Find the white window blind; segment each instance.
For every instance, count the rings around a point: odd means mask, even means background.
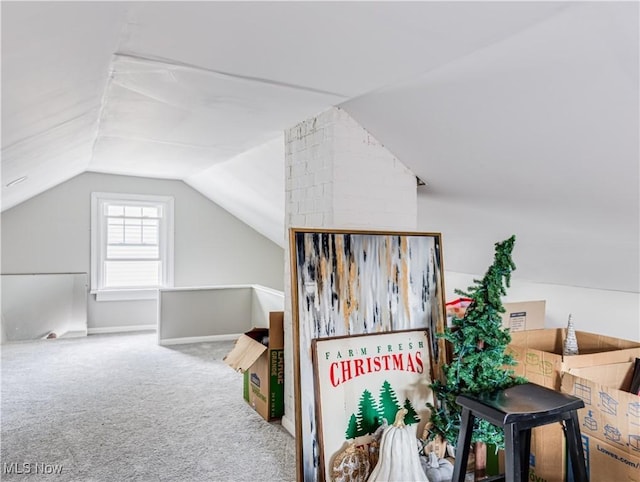
[[[121,287],[156,287],[162,285],[161,278],[160,239],[159,231],[162,211],[161,206],[142,206],[104,203],[107,230],[104,287],[108,288]]]
[[[95,273],[92,273],[92,290],[122,290],[159,288],[172,285],[172,245],[172,215],[173,199],[165,197],[95,193],[92,200],[94,207],[92,222],[92,262]]]

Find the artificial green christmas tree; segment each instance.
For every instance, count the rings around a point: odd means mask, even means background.
[[[440,435],[451,444],[456,445],[460,425],[461,407],[454,401],[459,394],[477,394],[506,388],[525,381],[521,378],[513,378],[513,370],[507,368],[516,364],[513,358],[504,351],[511,340],[509,329],[503,329],[501,315],[505,311],[500,298],[506,294],[506,288],[510,286],[510,276],[515,267],[512,256],[516,236],[495,244],[495,260],[481,280],[474,279],[474,284],[465,291],[457,290],[455,292],[472,300],[462,318],[454,318],[452,328],[447,328],[441,336],[450,342],[452,347],[452,362],[443,367],[444,381],[436,380],[432,385],[437,406],[430,405],[431,410],[432,436]],[[501,429],[484,420],[476,420],[471,441],[492,444],[499,448],[504,446],[504,435]]]

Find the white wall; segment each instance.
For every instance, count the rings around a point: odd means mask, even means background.
[[[566,327],[570,313],[576,330],[611,336],[640,342],[640,293],[585,288],[512,279],[511,286],[507,290],[507,295],[503,297],[503,302],[511,302],[541,300],[546,300],[545,328]],[[474,278],[480,278],[485,274],[473,275],[445,271],[445,286],[447,302],[460,296],[454,293],[454,289],[465,290],[472,285]]]
[[[606,335],[629,340],[640,341],[640,294],[631,292],[594,289],[534,282],[514,278],[503,299],[506,302],[546,300],[545,328],[565,328],[570,314],[576,330]],[[454,288],[465,290],[472,285],[474,278],[481,278],[484,274],[475,275],[445,271],[445,286],[448,302],[460,296],[454,293]]]
[[[60,274],[2,275],[1,301],[3,333],[8,341],[35,340],[53,333],[58,337],[87,336],[87,295],[88,277],[86,273],[66,273]]]
[[[252,290],[251,286],[231,286],[223,287],[183,288],[161,290],[159,301],[159,320],[158,339],[161,344],[172,344],[182,341],[179,339],[191,339],[188,341],[203,341],[222,337],[230,335],[234,337],[249,330],[251,326]]]
[[[84,173],[58,186],[3,212],[0,218],[2,226],[2,273],[27,273],[90,272],[90,196],[92,191],[169,195],[175,197],[175,286],[259,284],[278,290],[283,290],[284,252],[281,248],[182,182],[94,173]],[[157,316],[157,301],[96,302],[94,296],[89,296],[89,332],[98,332],[110,327],[144,326],[155,325]]]
[[[274,290],[261,286],[253,286],[251,308],[251,314],[252,326],[256,327],[269,328],[269,316],[270,312],[279,311],[284,311],[284,293],[281,291]]]
[[[225,339],[235,339],[238,335],[256,327],[269,328],[269,313],[276,311],[283,311],[285,293],[258,285],[234,285],[205,287],[161,289],[158,305],[159,318],[158,340],[161,345],[198,342]]]
[[[527,210],[517,206],[497,204],[491,207],[454,202],[438,195],[435,190],[428,187],[418,196],[418,230],[441,232],[442,236],[447,302],[454,297],[453,288],[467,289],[474,277],[482,277],[493,260],[494,244],[515,234],[516,240],[513,255],[516,268],[512,275],[513,283],[504,301],[546,300],[547,327],[566,326],[568,315],[572,313],[576,329],[640,341],[640,294],[637,287],[640,270],[637,256],[640,249],[638,223],[620,226],[615,213],[610,213],[609,222],[605,224],[597,217],[592,218],[591,231],[578,230],[571,217],[562,217],[561,209],[546,209],[542,206],[533,205]],[[636,253],[627,257],[623,253]],[[588,217],[590,213],[585,211],[584,216]]]

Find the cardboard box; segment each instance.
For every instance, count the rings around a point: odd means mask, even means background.
[[[522,302],[504,303],[505,313],[502,314],[502,324],[503,328],[509,328],[512,333],[527,330],[531,330],[544,329],[545,325],[545,317],[546,303],[543,299],[539,301],[528,301]]]
[[[517,375],[525,376],[529,381],[560,391],[562,372],[575,368],[582,368],[621,362],[630,362],[640,355],[640,343],[591,333],[577,331],[576,335],[580,351],[580,355],[562,356],[563,343],[566,329],[544,329],[518,332],[512,333],[512,341],[508,349],[519,363],[514,369]],[[532,429],[530,479],[550,482],[564,482],[566,475],[566,451],[564,435],[560,423]]]
[[[539,301],[529,301],[504,303],[505,312],[501,316],[503,328],[509,328],[512,332],[541,329],[545,328],[545,315],[546,303],[543,299]],[[453,317],[459,318],[463,317],[467,308],[472,301],[470,298],[459,298],[446,303],[447,327],[453,327]]]
[[[585,402],[585,408],[579,410],[580,427],[583,434],[611,445],[621,452],[625,452],[636,457],[640,457],[640,396],[628,392],[634,368],[634,362],[611,364],[570,370],[562,375],[562,391],[580,398]]]
[[[640,482],[640,456],[619,450],[617,446],[611,445],[596,438],[583,434],[582,438],[585,455],[586,467],[590,482]],[[571,472],[566,479],[570,482],[574,482]]]
[[[563,356],[562,353],[566,330],[557,328],[516,332],[511,334],[512,340],[507,348],[519,364],[514,368],[516,375],[523,375],[530,381],[560,391],[561,383],[561,373],[570,369],[633,361],[636,357],[640,357],[640,343],[632,341],[584,332],[576,331],[580,355]]]
[[[532,432],[530,456],[530,463],[529,480],[543,482],[564,482],[566,475],[566,446],[563,429],[561,423],[555,423],[534,428]]]
[[[233,349],[224,359],[228,365],[244,374],[243,391],[244,398],[265,420],[269,421],[283,417],[284,411],[284,351],[283,312],[271,312],[269,316],[269,328],[254,328],[239,337]]]

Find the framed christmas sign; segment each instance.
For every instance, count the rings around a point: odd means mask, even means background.
[[[393,423],[397,413],[402,407],[408,410],[404,420],[407,425],[414,425],[415,433],[421,433],[429,418],[427,402],[434,403],[430,384],[432,380],[430,364],[429,336],[426,330],[411,330],[365,335],[319,339],[313,340],[312,351],[314,370],[320,480],[333,481],[331,472],[335,456],[339,454],[352,442],[366,448],[367,454],[379,428]]]
[[[439,233],[390,232],[291,228],[290,235],[294,388],[298,481],[323,480],[325,473],[321,471],[312,356],[312,340],[420,329],[425,330],[429,335],[428,358],[423,361],[434,375],[438,377],[440,367],[445,361],[444,341],[436,338],[435,333],[445,331],[445,312],[441,238]]]

